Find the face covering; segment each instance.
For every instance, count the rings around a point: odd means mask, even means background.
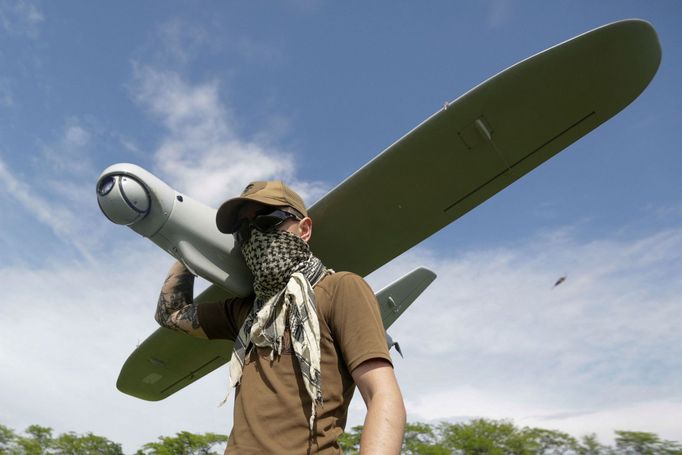
[[[306,271],[314,267],[315,258],[310,251],[307,243],[299,237],[286,231],[277,231],[266,233],[253,229],[250,239],[240,247],[247,265],[254,277],[254,289],[257,299],[265,301],[281,290],[286,284],[294,272],[300,272],[306,275]]]
[[[334,272],[326,268],[319,259],[312,255],[306,242],[294,234],[284,231],[264,233],[254,229],[248,242],[240,246],[247,265],[254,275],[254,289],[256,296],[252,309],[245,321],[234,344],[230,368],[230,382],[234,388],[240,381],[245,357],[251,344],[271,348],[271,359],[281,354],[283,333],[289,329],[293,350],[297,358],[305,387],[312,401],[312,408],[309,423],[312,432],[316,411],[316,405],[322,403],[320,372],[320,335],[313,286],[326,275]]]

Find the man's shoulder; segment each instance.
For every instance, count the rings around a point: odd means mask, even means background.
[[[346,306],[349,300],[351,303],[370,302],[376,302],[375,293],[364,279],[357,274],[349,271],[342,271],[330,274],[321,280],[315,287],[315,293],[322,311],[325,312],[329,310],[334,311],[333,308],[342,303]]]
[[[315,287],[315,289],[332,295],[339,287],[343,287],[349,285],[353,285],[362,284],[363,286],[367,286],[365,280],[360,276],[353,272],[348,271],[332,272],[324,277]]]

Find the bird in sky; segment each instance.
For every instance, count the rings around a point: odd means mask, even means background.
[[[553,288],[556,287],[562,283],[566,280],[566,276],[562,276],[554,283]]]

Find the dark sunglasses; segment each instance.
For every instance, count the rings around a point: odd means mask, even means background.
[[[271,212],[269,208],[259,213],[251,219],[244,219],[240,220],[237,229],[233,234],[237,244],[242,245],[250,240],[252,229],[256,229],[263,233],[269,233],[274,231],[284,222],[289,219],[294,219],[298,220],[297,216],[283,210],[277,209]]]

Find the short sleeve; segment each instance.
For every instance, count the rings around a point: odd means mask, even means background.
[[[224,339],[235,340],[252,304],[252,299],[241,299],[237,298],[219,302],[203,303],[198,305],[198,317],[200,325],[209,339]]]
[[[384,359],[392,363],[388,348],[384,329],[380,314],[378,303],[373,292],[369,286],[360,276],[342,271],[332,294],[331,313],[331,330],[342,354],[349,371],[351,372],[365,361],[376,358]]]

